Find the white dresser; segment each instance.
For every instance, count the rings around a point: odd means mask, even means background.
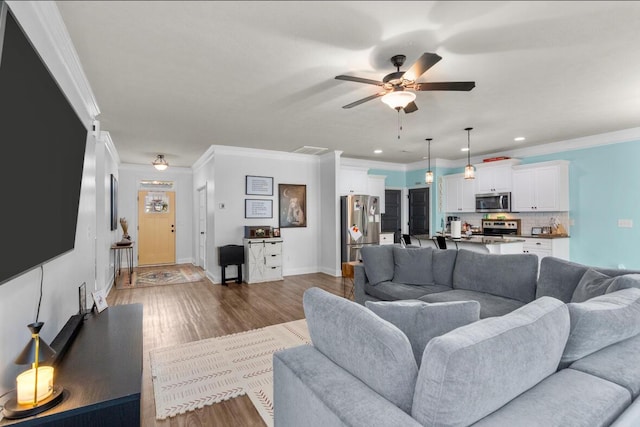
[[[280,238],[253,238],[249,239],[244,239],[245,254],[246,284],[283,280],[282,271],[282,248],[283,240]]]

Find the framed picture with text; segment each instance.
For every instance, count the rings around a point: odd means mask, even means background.
[[[250,195],[273,196],[273,177],[253,176],[247,175],[245,185],[245,194]]]
[[[270,199],[245,199],[245,218],[273,218],[273,201]]]

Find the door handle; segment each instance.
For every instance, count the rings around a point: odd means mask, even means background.
[[[205,233],[201,231],[200,234],[202,235],[206,234]]]

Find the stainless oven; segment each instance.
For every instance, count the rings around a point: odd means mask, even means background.
[[[517,235],[521,234],[521,219],[496,220],[484,219],[482,221],[482,231],[485,236],[494,236]]]
[[[511,192],[503,192],[501,193],[495,193],[475,194],[475,202],[476,212],[486,213],[497,212],[511,212]]]

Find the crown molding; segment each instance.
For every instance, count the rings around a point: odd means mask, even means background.
[[[92,121],[100,114],[100,110],[76,51],[55,1],[19,1],[11,0],[6,2],[48,68],[87,128],[91,129]]]
[[[342,157],[341,160],[341,166],[362,168],[379,169],[397,171],[403,172],[407,170],[407,165],[403,164],[377,161]]]
[[[109,132],[107,131],[101,131],[100,136],[98,140],[104,143],[107,150],[111,156],[117,166],[121,164],[121,160]]]

